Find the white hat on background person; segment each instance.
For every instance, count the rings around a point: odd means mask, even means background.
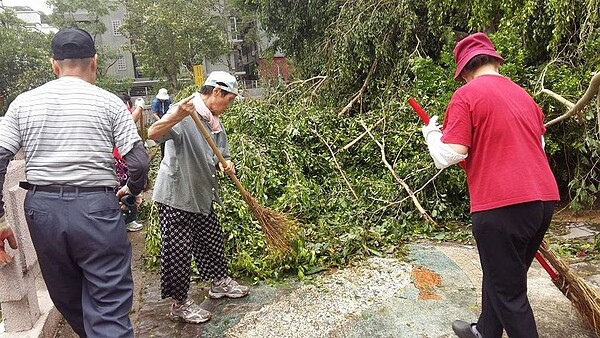
[[[205,85],[216,87],[239,96],[238,88],[236,78],[228,72],[222,71],[214,71],[209,74],[204,84]]]
[[[156,96],[157,99],[162,100],[166,100],[170,98],[166,88],[161,88],[160,90],[159,88],[158,94]]]

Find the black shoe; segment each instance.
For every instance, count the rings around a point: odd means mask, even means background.
[[[482,336],[474,334],[471,328],[472,326],[477,324],[471,324],[464,321],[459,320],[455,320],[452,324],[452,328],[455,334],[460,338],[479,338]]]

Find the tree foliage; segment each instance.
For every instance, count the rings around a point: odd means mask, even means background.
[[[0,115],[3,115],[11,101],[21,93],[44,83],[53,78],[53,75],[49,61],[50,57],[49,47],[50,43],[48,37],[38,32],[29,31],[25,23],[17,18],[12,10],[8,9],[0,12],[0,75],[0,97],[2,97],[2,104],[0,104]]]
[[[70,27],[76,26],[87,31],[97,40],[99,36],[108,30],[103,20],[110,12],[117,9],[120,5],[120,1],[116,0],[48,0],[48,4],[54,8],[50,18],[52,25],[59,28]],[[119,84],[120,80],[114,79],[107,75],[109,70],[123,54],[123,48],[111,48],[107,46],[96,43],[98,51],[98,84],[104,88],[110,91],[124,87]]]
[[[296,2],[292,1],[247,0],[237,2],[240,8],[250,14],[254,12],[296,66],[298,79],[261,101],[245,101],[232,107],[223,117],[240,180],[262,205],[285,212],[303,224],[292,251],[283,257],[264,255],[266,248],[259,226],[233,186],[223,176],[221,188],[224,205],[219,211],[233,270],[260,278],[293,271],[302,276],[325,267],[347,264],[357,257],[400,253],[402,243],[425,236],[437,239],[463,239],[468,236],[464,224],[468,222],[468,199],[463,172],[458,168],[450,168],[438,173],[430,159],[420,133],[420,121],[405,102],[409,96],[415,97],[430,114],[443,115],[446,104],[459,84],[453,81],[454,64],[452,51],[457,38],[476,31],[486,31],[505,60],[500,71],[528,90],[542,107],[549,119],[564,113],[565,108],[553,99],[539,94],[542,85],[574,101],[586,88],[592,72],[598,71],[599,56],[597,0],[547,1],[481,1],[419,0],[397,1],[377,0]],[[600,188],[598,125],[593,107],[588,107],[580,120],[573,119],[548,128],[546,149],[563,196],[575,208],[591,207]],[[407,184],[438,225],[425,222],[391,170]],[[382,157],[391,165],[386,168]]]
[[[373,138],[385,143],[385,154],[394,169],[412,188],[425,188],[416,194],[433,217],[455,220],[438,229],[423,219],[403,190],[382,163],[380,148],[368,136],[356,140],[365,131],[359,119],[339,119],[333,111],[311,105],[313,82],[307,82],[277,93],[267,100],[242,102],[234,105],[222,117],[228,135],[231,153],[239,179],[252,196],[263,206],[281,211],[302,224],[293,243],[293,249],[282,256],[269,250],[257,221],[233,184],[225,174],[220,177],[221,206],[216,205],[224,231],[227,255],[234,272],[260,278],[275,278],[291,272],[302,276],[332,266],[342,266],[368,255],[402,254],[401,244],[409,239],[429,237],[464,239],[467,233],[465,228],[458,224],[466,218],[465,189],[462,180],[453,178],[455,169],[447,170],[442,181],[427,184],[428,179],[436,170],[418,140],[418,124],[415,119],[409,124],[395,117],[397,109],[372,111],[361,119],[366,126],[372,127]],[[155,255],[146,255],[146,262],[151,266],[157,264],[157,222],[151,221],[146,244],[148,251]],[[179,93],[179,98],[184,97],[197,88],[191,87]],[[410,113],[399,101],[394,101],[395,108]],[[448,229],[457,230],[450,234],[443,234]]]
[[[238,4],[248,12],[257,11],[263,25],[278,40],[278,44],[292,59],[302,81],[295,81],[266,100],[237,105],[224,116],[233,158],[237,162],[240,179],[262,204],[291,214],[304,225],[293,252],[278,262],[262,259],[265,248],[258,226],[231,186],[223,183],[223,222],[228,240],[228,251],[235,269],[257,276],[281,274],[286,267],[302,275],[323,266],[345,264],[359,256],[397,252],[396,246],[415,237],[464,239],[466,234],[459,225],[468,219],[468,201],[463,172],[457,168],[446,169],[430,182],[436,173],[419,134],[419,121],[405,102],[409,96],[416,97],[430,114],[443,115],[446,104],[459,84],[453,81],[454,64],[452,50],[457,38],[476,31],[486,31],[506,60],[500,71],[528,89],[543,108],[548,118],[563,114],[565,109],[557,102],[538,93],[542,85],[575,101],[586,88],[592,72],[598,71],[598,20],[593,1],[538,1],[478,1],[470,2],[413,0],[400,2],[381,0],[296,2],[289,1],[249,0]],[[571,120],[549,128],[546,138],[548,155],[565,200],[574,208],[591,207],[600,189],[598,166],[600,160],[596,111],[586,110],[582,121]],[[383,164],[382,156],[386,157],[392,168],[416,193],[424,208],[439,223],[438,228],[424,221],[402,188]],[[373,128],[367,136],[364,128]]]
[[[57,27],[66,27],[77,26],[87,31],[94,37],[105,32],[107,28],[102,21],[102,17],[106,16],[113,10],[117,9],[120,3],[120,0],[48,0],[47,2],[53,9],[50,19],[53,25]],[[86,15],[83,21],[81,15]]]
[[[344,117],[385,109],[390,101],[415,96],[435,114],[441,114],[453,91],[459,85],[450,80],[454,64],[451,53],[456,40],[469,33],[483,31],[488,32],[506,61],[500,71],[536,95],[543,81],[545,87],[575,99],[583,93],[593,72],[598,71],[600,41],[598,0],[542,1],[531,0],[491,1],[409,0],[405,1],[373,0],[344,1],[338,0],[307,2],[260,0],[238,1],[243,11],[256,13],[266,30],[277,39],[278,44],[293,61],[300,77],[326,76],[327,80],[319,88],[320,97],[312,102],[342,110]],[[572,120],[562,126],[550,128],[547,135],[552,164],[564,195],[577,200],[572,206],[583,207],[594,202],[600,182],[598,171],[594,169],[598,158],[594,141],[599,138],[594,112],[589,108],[581,125]],[[549,118],[563,113],[564,107],[548,98],[537,94],[536,98]]]
[[[131,39],[131,49],[142,67],[142,73],[152,77],[167,77],[174,89],[178,89],[178,77],[182,67],[192,75],[192,65],[202,64],[205,57],[213,60],[227,53],[229,49],[227,42],[227,18],[224,14],[224,10],[219,1],[182,0],[164,1],[142,0],[126,0],[127,17],[122,29],[123,33]]]

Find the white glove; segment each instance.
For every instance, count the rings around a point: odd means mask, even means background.
[[[543,149],[545,149],[545,144],[546,146],[544,137],[542,134],[541,139],[541,144]]]
[[[139,107],[143,109],[145,107],[145,103],[144,99],[140,97],[141,98],[136,99],[135,102],[135,106],[136,108]]]
[[[467,155],[458,153],[447,144],[446,144],[441,141],[442,133],[439,125],[437,125],[438,116],[432,116],[428,125],[423,127],[422,130],[424,136],[431,156],[437,169],[443,169],[447,167],[460,162],[466,159]]]
[[[437,132],[441,133],[441,128],[437,123],[438,117],[437,115],[430,117],[430,121],[429,124],[422,127],[422,132],[425,139],[427,142],[427,138],[430,132]]]

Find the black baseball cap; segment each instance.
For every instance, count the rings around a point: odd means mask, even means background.
[[[51,44],[53,55],[53,59],[57,60],[72,59],[79,59],[93,57],[96,53],[94,42],[92,36],[85,30],[75,27],[71,27],[67,28],[64,28],[58,31],[53,38]]]

